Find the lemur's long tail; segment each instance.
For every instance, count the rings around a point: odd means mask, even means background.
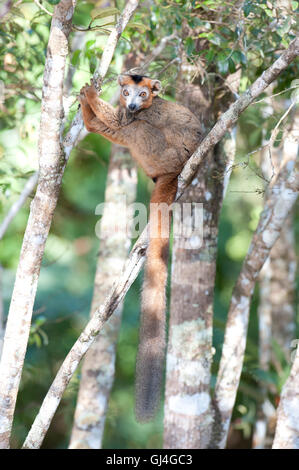
[[[177,174],[169,174],[158,177],[151,199],[150,214],[150,241],[148,246],[142,297],[142,306],[139,347],[136,368],[136,419],[142,422],[150,420],[154,415],[159,404],[162,385],[166,342],[165,337],[166,313],[166,285],[167,281],[170,215],[169,207],[174,200],[177,188]]]

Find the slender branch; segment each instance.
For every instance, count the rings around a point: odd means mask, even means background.
[[[65,389],[78,365],[84,355],[105,323],[113,313],[137,276],[143,264],[148,243],[148,228],[147,226],[135,244],[125,265],[122,275],[104,304],[97,310],[70,351],[59,370],[46,396],[24,444],[24,448],[39,448],[55,413]],[[179,189],[177,199],[181,195],[190,182],[197,171],[206,153],[218,143],[229,128],[235,123],[242,112],[299,54],[299,38],[292,42],[287,50],[276,60],[272,66],[263,73],[261,77],[256,80],[247,92],[238,99],[219,120],[197,149],[185,166],[179,178]]]
[[[32,192],[37,184],[38,178],[38,172],[36,172],[28,179],[17,201],[12,205],[0,226],[0,240],[2,239],[9,225],[26,201],[28,197]]]
[[[48,15],[53,16],[53,13],[52,13],[45,8],[39,1],[40,0],[34,0],[35,4],[43,11],[48,14]]]

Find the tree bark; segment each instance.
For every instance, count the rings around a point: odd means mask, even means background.
[[[135,166],[130,155],[126,149],[113,145],[111,158],[108,172],[105,199],[105,207],[101,223],[102,229],[100,247],[95,278],[94,291],[91,309],[91,316],[102,304],[121,273],[125,261],[127,257],[130,245],[130,233],[126,218],[132,209],[130,205],[134,202],[136,194],[137,174]],[[108,402],[114,378],[116,347],[121,320],[122,304],[120,304],[110,319],[106,324],[85,356],[81,374],[80,386],[69,448],[99,449],[101,447]],[[132,220],[132,213],[128,220]],[[117,224],[118,230],[114,230]]]
[[[29,334],[33,306],[45,244],[58,198],[62,175],[61,167],[64,160],[63,151],[60,140],[60,133],[62,110],[62,98],[65,64],[68,51],[68,37],[70,32],[75,0],[62,0],[55,8],[51,26],[45,67],[41,111],[39,142],[39,179],[36,194],[31,204],[29,218],[24,237],[7,323],[0,369],[0,448],[8,448],[14,411]]]
[[[290,375],[283,389],[281,396],[277,414],[278,416],[276,430],[272,449],[299,449],[299,349],[297,344],[297,351]]]
[[[210,441],[211,427],[213,420],[213,411],[210,398],[212,351],[213,302],[216,267],[218,227],[218,221],[224,195],[228,180],[225,176],[228,160],[231,166],[234,157],[235,143],[234,138],[235,134],[227,133],[222,142],[214,150],[210,151],[192,183],[185,191],[179,202],[182,213],[184,203],[192,204],[201,203],[203,210],[203,234],[194,234],[192,239],[181,237],[173,239],[170,318],[168,343],[164,419],[164,448],[207,448]],[[184,83],[180,101],[197,115],[205,128],[211,127],[216,108],[211,90],[208,92],[198,85]],[[230,93],[226,105],[233,100]],[[217,179],[214,177],[217,169]]]

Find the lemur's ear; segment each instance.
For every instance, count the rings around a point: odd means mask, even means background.
[[[158,80],[152,80],[151,82],[152,94],[155,96],[161,91],[162,87],[161,82]]]
[[[125,77],[124,75],[119,75],[118,78],[118,83],[121,87],[122,86],[124,85],[124,81]]]

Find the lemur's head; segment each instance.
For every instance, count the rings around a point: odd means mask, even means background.
[[[142,109],[148,108],[151,106],[153,98],[160,92],[161,88],[161,84],[159,80],[154,80],[142,75],[120,75],[118,78],[118,82],[121,87],[121,91],[120,100],[121,104],[127,108],[130,112],[134,113]]]

